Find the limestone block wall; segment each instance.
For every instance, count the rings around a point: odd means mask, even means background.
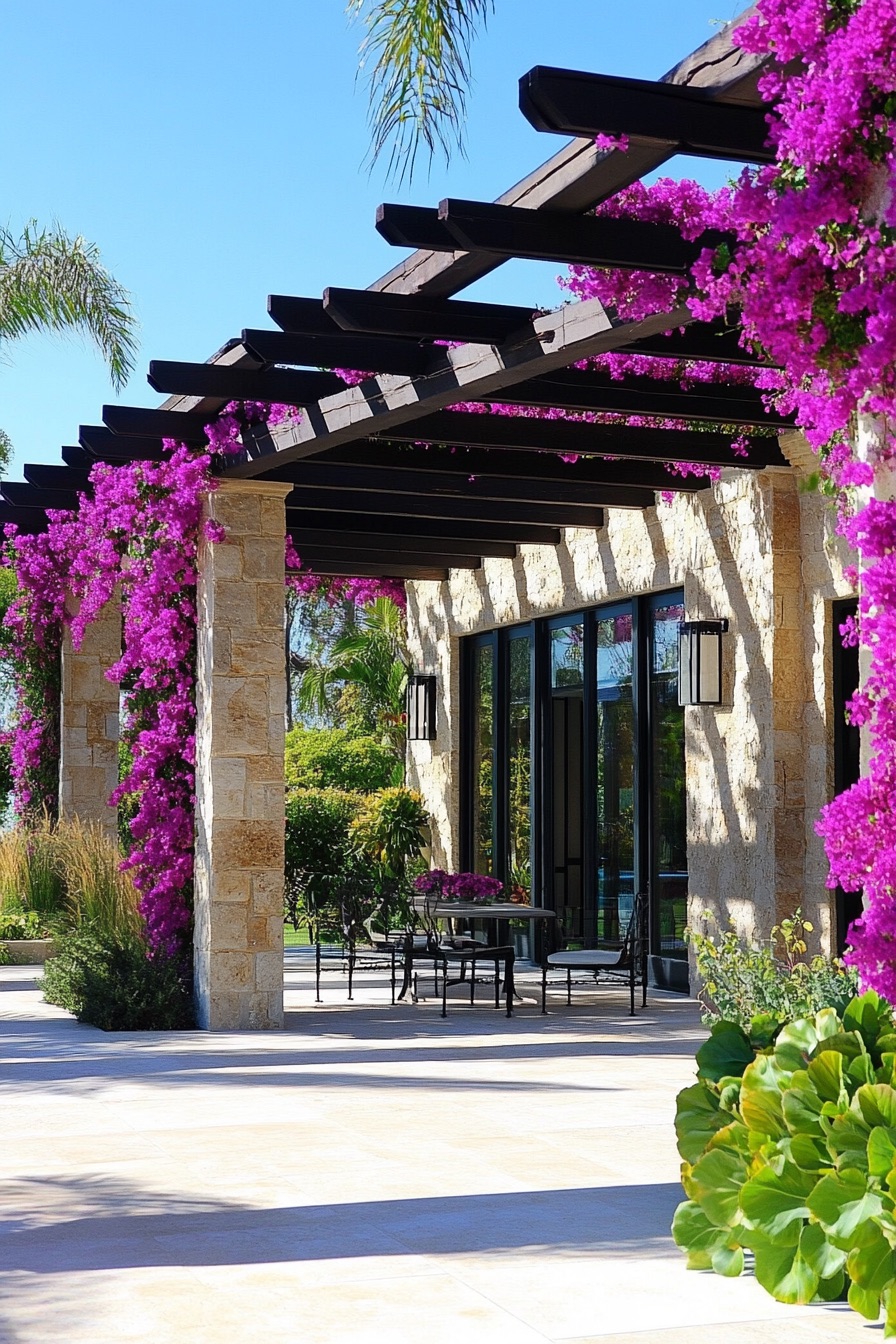
[[[227,481],[208,496],[205,515],[227,528],[227,540],[217,545],[202,537],[199,551],[194,971],[199,1024],[212,1030],[277,1028],[283,1026],[284,755],[286,686],[284,660],[284,572],[285,498],[292,487],[274,482]]]
[[[448,582],[409,584],[409,640],[415,665],[438,675],[440,690],[436,741],[410,744],[410,776],[433,814],[433,862],[447,867],[459,864],[459,769],[460,640],[467,634],[681,585],[689,618],[728,617],[731,631],[724,641],[724,701],[720,707],[691,707],[685,712],[691,922],[708,910],[722,925],[731,919],[744,934],[764,937],[777,920],[800,904],[827,940],[832,929],[830,893],[826,890],[824,856],[813,826],[820,806],[831,795],[832,743],[830,600],[848,594],[827,501],[800,491],[801,470],[782,468],[759,473],[730,470],[711,488],[641,513],[609,512],[603,529],[568,529],[559,548],[525,546],[514,561],[486,560],[481,571],[453,571]]]
[[[109,798],[118,784],[119,704],[119,686],[106,678],[105,673],[121,657],[121,612],[117,599],[112,599],[86,629],[79,649],[74,648],[70,627],[64,630],[61,659],[59,813],[61,818],[97,822],[113,838],[117,838],[117,809],[109,806]],[[75,604],[69,599],[69,615],[76,614]]]

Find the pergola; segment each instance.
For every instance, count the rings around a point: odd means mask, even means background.
[[[756,470],[786,464],[775,436],[793,423],[767,410],[753,388],[715,383],[682,391],[677,383],[570,366],[610,351],[751,365],[734,329],[695,323],[686,307],[633,322],[620,321],[597,300],[572,303],[550,313],[453,297],[513,256],[686,276],[701,247],[721,241],[721,234],[688,243],[670,226],[593,217],[592,208],[678,153],[751,163],[768,161],[764,113],[756,89],[758,61],[734,48],[725,29],[656,83],[537,67],[520,80],[520,107],[536,129],[578,137],[494,204],[446,199],[436,207],[381,205],[375,226],[390,243],[416,251],[367,290],[327,289],[321,299],[270,295],[271,330],[243,330],[206,363],[151,362],[148,381],[169,398],[159,410],[106,405],[101,426],[80,426],[77,445],[63,447],[60,466],[26,465],[26,483],[0,483],[0,519],[34,532],[46,524],[45,509],[76,507],[93,463],[161,459],[165,437],[204,446],[206,425],[230,401],[282,402],[303,412],[271,429],[246,424],[242,453],[217,464],[222,486],[209,497],[208,511],[229,528],[227,544],[200,543],[197,752],[196,961],[200,1020],[209,1027],[272,1026],[282,1021],[282,537],[288,530],[306,567],[326,576],[384,576],[441,582],[453,568],[476,569],[488,557],[513,558],[519,545],[557,545],[564,527],[601,528],[605,509],[651,509],[657,490],[694,491],[707,486],[706,476],[669,474],[669,461]],[[111,759],[103,744],[84,741],[72,690],[79,678],[64,673],[62,808],[83,814],[92,807],[84,767],[94,768],[94,795],[108,797]],[[684,420],[695,428],[671,429],[451,409],[463,402]],[[730,435],[703,425],[737,425],[749,435],[747,459],[733,453]],[[599,132],[628,138],[628,152],[595,148]],[[364,371],[354,387],[332,370]],[[115,645],[115,613],[110,613],[108,653]]]

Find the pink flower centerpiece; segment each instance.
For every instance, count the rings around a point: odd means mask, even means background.
[[[434,869],[417,877],[414,882],[415,890],[421,894],[433,896],[444,901],[470,902],[477,904],[488,904],[498,900],[504,891],[503,883],[498,879],[485,875],[468,872],[452,874],[440,869]]]

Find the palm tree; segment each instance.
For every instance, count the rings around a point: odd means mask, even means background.
[[[378,731],[400,759],[404,744],[404,700],[407,681],[407,657],[405,645],[404,614],[390,598],[380,598],[359,610],[357,626],[334,640],[324,661],[314,663],[304,671],[299,688],[299,706],[305,713],[327,717],[348,687],[356,692],[366,731]]]
[[[137,347],[135,319],[130,309],[129,294],[100,263],[98,248],[80,236],[70,237],[58,225],[41,229],[33,220],[18,237],[6,229],[0,229],[0,344],[36,332],[76,332],[88,336],[102,354],[116,390],[120,390],[132,370]]]
[[[464,153],[464,129],[472,43],[494,9],[495,0],[348,0],[347,12],[365,21],[367,32],[361,47],[361,67],[370,62],[369,77],[371,96],[370,120],[372,135],[371,160],[375,162],[391,142],[388,171],[400,180],[411,177],[420,145],[426,146],[430,161],[439,146],[448,157],[454,148]]]

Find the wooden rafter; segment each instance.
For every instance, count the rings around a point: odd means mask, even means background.
[[[336,511],[420,519],[437,518],[455,522],[533,524],[550,527],[601,527],[604,514],[599,507],[574,503],[552,504],[529,501],[443,498],[414,494],[382,493],[366,490],[328,489],[300,486],[287,498],[287,521],[290,526],[299,525],[309,512]]]
[[[243,369],[229,365],[152,360],[149,367],[148,381],[156,391],[201,397],[218,397],[226,401],[243,400],[302,406],[339,391],[344,384],[337,375],[324,372],[277,369],[261,370]]]
[[[711,96],[706,90],[537,65],[520,79],[519,105],[523,114],[536,130],[580,136],[635,136],[664,148],[672,141],[677,153],[752,163],[773,163],[774,151],[768,144],[768,128],[764,109]]]
[[[451,300],[436,300],[420,295],[395,295],[367,290],[329,288],[324,291],[324,309],[345,330],[352,332],[435,340],[493,344],[502,342],[529,322],[535,314],[532,309],[518,306]]]

